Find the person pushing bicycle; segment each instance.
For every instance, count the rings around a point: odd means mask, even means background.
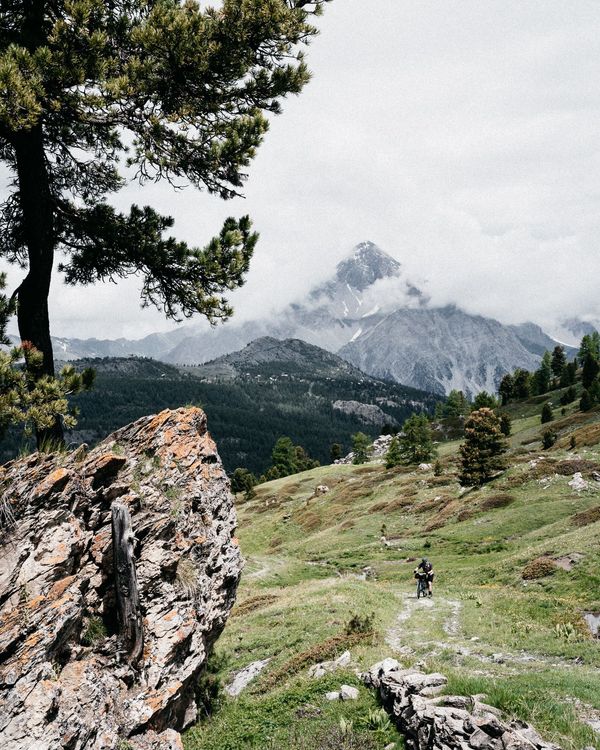
[[[414,572],[415,578],[418,578],[422,576],[426,577],[428,592],[429,597],[432,597],[432,587],[434,576],[433,566],[431,562],[425,557],[424,557],[416,568]]]

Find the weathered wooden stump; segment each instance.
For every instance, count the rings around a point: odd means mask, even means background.
[[[112,505],[112,530],[113,566],[120,630],[123,648],[126,654],[128,663],[134,666],[139,660],[142,655],[144,642],[142,621],[134,556],[134,547],[135,537],[133,533],[130,514],[127,507],[124,503],[116,501]]]

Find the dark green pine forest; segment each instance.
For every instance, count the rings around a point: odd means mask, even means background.
[[[407,387],[346,373],[336,376],[333,372],[315,365],[309,372],[291,364],[261,364],[232,375],[207,376],[206,367],[176,367],[148,359],[82,359],[76,363],[78,369],[91,366],[97,371],[93,390],[74,397],[73,402],[79,410],[77,428],[66,435],[68,443],[84,442],[94,444],[116,429],[140,417],[163,409],[187,405],[199,405],[207,412],[209,429],[218,446],[221,457],[229,473],[240,465],[259,475],[270,466],[273,446],[280,436],[287,435],[321,463],[328,463],[332,443],[341,443],[345,454],[351,449],[351,435],[359,430],[374,437],[380,434],[383,426],[365,423],[357,417],[333,409],[332,403],[338,399],[379,405],[399,425],[415,411],[433,412],[437,399],[433,395]],[[3,441],[2,460],[13,457],[23,446],[23,439],[14,432]]]

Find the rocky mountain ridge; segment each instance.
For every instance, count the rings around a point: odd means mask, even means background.
[[[216,328],[189,326],[179,328],[169,333],[153,334],[137,341],[118,340],[114,341],[55,339],[56,358],[69,359],[93,356],[149,356],[170,363],[193,365],[204,363],[242,349],[250,342],[267,336],[273,339],[299,339],[340,355],[375,377],[385,377],[419,389],[447,393],[453,388],[461,389],[472,395],[482,389],[495,390],[503,374],[518,367],[536,369],[544,350],[553,348],[558,343],[535,324],[505,325],[495,320],[468,313],[456,306],[432,307],[426,293],[405,276],[401,264],[371,242],[362,242],[338,265],[331,279],[317,286],[299,302],[291,303],[277,314],[240,323],[232,322]],[[571,330],[582,330],[582,321],[568,321]]]

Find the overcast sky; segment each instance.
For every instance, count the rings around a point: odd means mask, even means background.
[[[224,216],[250,213],[261,236],[247,284],[233,299],[240,319],[254,316],[266,306],[278,307],[332,273],[335,264],[360,240],[371,239],[400,261],[412,278],[423,280],[434,304],[456,302],[467,310],[515,323],[531,319],[549,326],[562,316],[600,316],[600,4],[595,0],[493,0],[334,0],[318,22],[322,33],[309,48],[308,61],[315,77],[300,97],[287,101],[283,115],[276,118],[250,171],[245,200],[226,203],[189,189],[175,195],[166,187],[123,190],[117,204],[148,203],[176,218],[175,233],[200,246],[219,230]],[[51,311],[54,335],[135,338],[174,326],[155,312],[140,309],[134,283],[75,290],[63,286],[55,279]]]

